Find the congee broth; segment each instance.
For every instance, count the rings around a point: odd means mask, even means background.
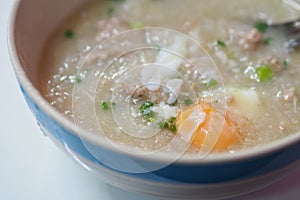
[[[217,152],[235,152],[240,149],[251,148],[273,141],[297,132],[300,127],[299,105],[300,85],[299,77],[300,71],[300,57],[297,49],[291,52],[284,48],[284,43],[287,39],[284,30],[268,28],[260,21],[285,20],[299,16],[299,12],[283,1],[249,1],[231,0],[227,1],[215,0],[206,1],[192,0],[185,1],[179,0],[100,0],[88,2],[62,23],[49,40],[41,65],[40,90],[49,103],[77,125],[96,134],[104,136],[115,143],[133,147],[141,151],[151,151],[163,148],[167,151],[179,152],[188,147],[189,153],[198,152],[202,149]]]

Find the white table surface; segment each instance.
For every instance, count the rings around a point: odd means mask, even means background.
[[[40,132],[32,115],[27,107],[25,102],[18,87],[10,61],[7,48],[7,28],[8,18],[13,2],[12,0],[0,0],[0,126],[0,199],[7,200],[66,200],[70,199],[75,200],[141,200],[153,200],[156,198],[147,197],[142,195],[124,191],[104,183],[94,177],[64,154],[48,139]],[[250,200],[292,200],[300,199],[300,169],[293,171],[286,177],[280,181],[262,190],[256,192],[236,199]]]

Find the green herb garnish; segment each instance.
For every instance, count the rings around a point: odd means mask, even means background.
[[[154,117],[150,117],[149,119],[148,117],[148,121],[152,123],[156,120]]]
[[[82,82],[82,79],[80,77],[70,76],[69,75],[69,79],[71,83],[77,83],[78,84]]]
[[[171,124],[170,129],[174,134],[177,130],[177,129],[176,125],[172,125]]]
[[[102,100],[101,105],[102,109],[104,110],[108,110],[109,108],[109,104],[107,102],[103,101]]]
[[[153,118],[155,114],[154,113],[153,111],[149,110],[148,110],[142,115],[148,118]]]
[[[77,77],[73,80],[76,81],[74,82],[78,84],[82,82],[82,79]]]
[[[175,117],[171,117],[169,120],[169,121],[172,125],[176,120],[176,118]]]
[[[253,26],[261,33],[262,33],[266,32],[267,26],[267,24],[262,22],[258,22]]]
[[[271,68],[269,68],[271,67],[267,65],[263,65],[258,67],[257,67],[255,71],[256,71],[257,76],[257,80],[260,82],[264,82],[269,80],[273,78],[273,72]]]
[[[217,45],[225,48],[226,46],[225,42],[221,41],[223,40],[217,39],[216,44],[217,42]]]
[[[168,122],[160,122],[157,124],[160,129],[167,129],[172,132],[175,133],[177,130],[177,128],[175,124],[174,123],[176,119],[175,117],[171,117],[169,120],[169,124]]]
[[[146,111],[147,113],[150,108],[151,107],[154,105],[151,101],[146,101],[145,103],[140,106],[140,110],[142,114],[146,113]]]
[[[283,59],[282,66],[283,71],[284,70],[288,69],[289,65],[289,62],[286,58],[284,61]]]
[[[187,106],[191,105],[192,103],[193,105],[193,101],[189,98],[185,99],[184,100],[184,104]]]
[[[152,122],[156,120],[154,119],[155,113],[149,109],[154,105],[151,101],[146,101],[145,103],[140,106],[140,111],[143,117],[147,118],[148,120],[148,121]]]
[[[74,37],[74,33],[71,29],[67,29],[64,33],[64,37],[68,39],[72,39]]]
[[[272,40],[272,38],[271,37],[267,37],[269,38],[265,38],[263,41],[264,46],[265,45],[269,45]]]
[[[212,78],[208,79],[205,83],[205,86],[209,88],[213,87],[213,86],[217,85],[218,82],[216,80]]]
[[[158,125],[159,128],[162,129],[166,129],[170,126],[169,125],[167,122],[159,122]]]
[[[112,15],[114,13],[115,9],[114,7],[109,7],[107,10],[107,14],[110,15]]]

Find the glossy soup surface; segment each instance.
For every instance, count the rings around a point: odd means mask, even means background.
[[[166,151],[181,151],[188,148],[191,153],[201,150],[226,151],[233,153],[240,149],[258,146],[281,138],[298,131],[300,127],[299,105],[300,85],[300,50],[288,52],[283,43],[287,40],[284,30],[267,28],[259,21],[277,21],[290,19],[299,16],[299,10],[293,8],[289,1],[272,0],[268,1],[212,0],[208,1],[190,0],[105,0],[89,2],[64,21],[49,40],[42,61],[40,85],[42,93],[49,103],[78,125],[96,134],[104,136],[116,144],[123,144],[132,146],[141,151],[157,150],[162,148]]]

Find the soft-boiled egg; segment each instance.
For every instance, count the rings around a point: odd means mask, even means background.
[[[239,130],[235,125],[226,115],[226,114],[218,110],[209,104],[205,102],[199,102],[183,109],[178,115],[176,122],[177,129],[183,140],[190,143],[195,146],[203,149],[206,151],[214,150],[221,151],[225,149],[229,146],[237,143],[239,139]]]

